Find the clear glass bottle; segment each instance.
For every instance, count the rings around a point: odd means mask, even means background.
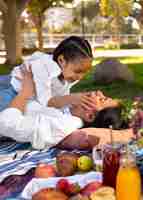
[[[120,160],[120,167],[117,174],[116,185],[116,199],[119,200],[140,200],[141,198],[141,179],[139,170],[136,164],[136,156],[127,150],[122,156]]]
[[[117,174],[119,167],[120,157],[121,145],[119,144],[114,143],[112,144],[108,144],[104,146],[103,151],[103,185],[108,186],[115,188],[116,186],[116,180]]]

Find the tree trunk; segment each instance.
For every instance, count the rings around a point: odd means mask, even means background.
[[[19,63],[22,58],[22,46],[23,48],[22,43],[23,39],[22,41],[21,27],[21,23],[20,16],[17,16],[16,23],[16,62]]]
[[[0,11],[5,12],[7,12],[7,6],[5,2],[3,1],[5,0],[0,0]]]
[[[37,19],[38,23],[36,24],[37,32],[38,46],[39,50],[41,50],[42,52],[43,48],[43,42],[42,29],[42,17],[40,16],[38,16],[38,21]]]
[[[143,1],[140,1],[141,9],[139,19],[138,19],[140,23],[141,27],[143,27]]]
[[[12,64],[12,65],[16,64],[16,61],[21,58],[22,54],[21,43],[20,23],[20,18],[21,17],[17,16],[16,0],[13,0],[11,4],[11,0],[7,0],[7,5],[8,11],[3,14],[4,22],[4,29],[5,43],[7,54],[6,59],[6,63]]]

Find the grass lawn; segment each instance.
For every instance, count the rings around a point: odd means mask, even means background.
[[[0,75],[4,75],[10,73],[11,69],[11,66],[4,64],[0,64]]]
[[[105,94],[115,98],[125,98],[129,99],[134,97],[135,96],[143,96],[143,57],[139,57],[135,58],[119,58],[121,62],[127,64],[128,66],[133,72],[135,76],[135,82],[132,84],[122,81],[117,81],[107,85],[99,84],[95,84],[97,83],[93,80],[93,76],[94,66],[93,69],[89,74],[87,74],[85,78],[76,85],[74,87],[72,90],[73,92],[84,91],[97,90],[102,90]],[[102,60],[96,59],[98,60],[94,61],[94,65],[100,62]]]
[[[94,68],[86,75],[87,76],[71,89],[73,92],[84,91],[97,90],[102,90],[105,94],[115,98],[129,98],[129,99],[135,96],[142,95],[143,97],[143,57],[132,57],[130,58],[119,58],[121,62],[127,64],[129,67],[133,72],[135,76],[135,82],[134,84],[130,84],[126,82],[120,81],[112,82],[114,83],[106,85],[100,84],[101,85],[97,84],[96,83],[93,79],[93,74]],[[9,66],[4,65],[0,65],[0,74],[8,74],[10,71],[11,70]],[[102,60],[101,59],[97,59],[93,62],[94,64],[94,66],[98,63]]]

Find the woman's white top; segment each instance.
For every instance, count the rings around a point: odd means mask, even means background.
[[[68,95],[70,93],[70,89],[77,81],[70,83],[66,81],[61,82],[58,78],[58,77],[61,73],[61,69],[55,61],[53,61],[52,55],[47,54],[40,52],[35,52],[25,60],[24,64],[28,67],[30,64],[31,66],[31,67],[36,88],[36,95],[37,93],[36,100],[42,105],[47,105],[48,101],[51,97],[58,96]],[[21,78],[21,73],[20,68],[24,66],[22,65],[15,67],[11,75],[12,75],[11,84],[17,92],[20,90],[21,86],[21,81],[15,78],[17,77]]]
[[[68,112],[64,113],[61,110],[40,105],[38,102],[34,101],[29,101],[28,105],[27,103],[27,108],[24,114],[19,110],[15,108],[8,108],[1,112],[0,113],[0,135],[3,136],[7,136],[12,138],[20,142],[31,142],[32,146],[37,149],[46,149],[53,146],[57,144],[73,131],[77,129],[82,127],[83,124],[81,119],[77,117],[73,116],[69,113]]]

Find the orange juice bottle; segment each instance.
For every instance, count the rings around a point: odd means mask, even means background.
[[[140,200],[141,198],[141,179],[139,170],[137,166],[136,165],[136,160],[134,155],[130,153],[125,153],[127,154],[123,155],[121,159],[120,166],[119,170],[117,174],[116,185],[116,195],[117,199],[115,200]]]

